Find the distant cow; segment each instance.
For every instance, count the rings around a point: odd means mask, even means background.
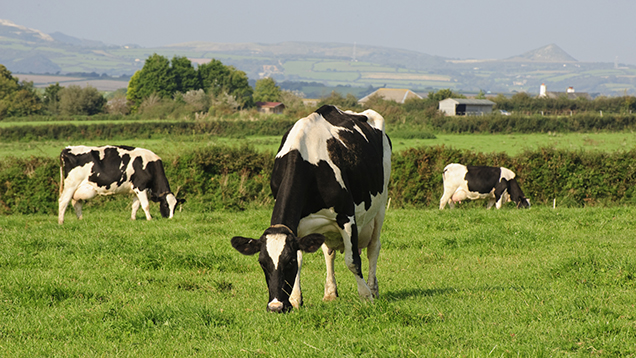
[[[473,200],[484,199],[488,199],[488,208],[491,208],[496,202],[496,208],[500,209],[504,202],[511,200],[517,204],[517,208],[525,208],[530,207],[530,202],[525,197],[515,178],[515,173],[506,168],[500,167],[476,166],[467,166],[460,164],[453,163],[446,166],[443,171],[444,193],[440,201],[440,210],[444,208],[447,202],[452,209],[455,203],[467,199]]]
[[[314,253],[321,245],[325,257],[327,274],[323,300],[333,300],[338,296],[334,273],[335,250],[344,251],[346,265],[356,278],[358,291],[361,298],[371,300],[379,293],[376,270],[380,246],[380,233],[384,220],[391,163],[391,144],[384,130],[384,118],[372,109],[360,113],[344,112],[333,106],[324,106],[308,116],[299,120],[284,136],[276,157],[270,184],[276,201],[271,218],[271,225],[259,239],[233,237],[231,241],[233,247],[242,254],[251,255],[260,252],[258,260],[264,272],[269,291],[268,311],[285,312],[302,304],[300,277],[302,262],[302,251]],[[360,252],[363,247],[367,249],[369,269],[367,282],[363,279]]]
[[[132,193],[136,195],[133,201],[131,219],[135,220],[137,211],[140,205],[145,213],[147,220],[151,219],[148,199],[159,202],[161,215],[166,218],[172,218],[176,207],[183,200],[177,200],[170,189],[160,157],[149,150],[127,146],[106,146],[98,147],[76,146],[69,146],[60,153],[60,171],[61,179],[59,205],[58,223],[62,225],[67,204],[71,201],[77,217],[82,220],[82,200],[88,200],[98,195],[107,195]]]

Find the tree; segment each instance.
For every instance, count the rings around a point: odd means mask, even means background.
[[[204,91],[216,97],[221,96],[226,93],[234,97],[241,108],[251,106],[253,103],[252,95],[253,91],[249,83],[247,75],[242,71],[240,71],[231,66],[226,66],[216,59],[213,59],[209,62],[199,66],[198,71]]]
[[[229,71],[227,67],[223,65],[221,61],[213,59],[209,62],[198,66],[198,70],[199,76],[201,80],[202,87],[206,92],[211,94],[216,95],[220,94],[223,90],[223,80],[229,75]]]
[[[358,105],[358,100],[353,94],[349,93],[344,97],[338,92],[332,91],[329,96],[322,98],[318,104],[318,107],[323,106],[321,105],[329,104],[337,106],[343,109],[357,109],[361,106]]]
[[[432,91],[428,93],[428,98],[433,100],[438,101],[438,102],[448,98],[465,98],[465,96],[458,93],[453,92],[452,90],[448,88],[449,89],[441,89],[436,92]]]
[[[174,56],[171,62],[171,70],[173,74],[176,85],[176,91],[183,93],[194,90],[198,90],[202,88],[201,80],[197,71],[192,65],[191,61],[186,57],[182,57]]]
[[[105,104],[106,104],[106,99],[93,87],[89,86],[85,88],[82,88],[76,85],[72,85],[61,89],[59,103],[61,113],[67,115],[93,115],[102,112]]]
[[[140,88],[140,84],[141,70],[134,72],[129,81],[126,93],[126,98],[130,105],[130,112],[136,112],[141,104],[144,98],[140,94],[139,90]]]
[[[277,102],[281,101],[282,94],[280,88],[276,84],[275,80],[268,77],[256,81],[254,93],[253,98],[255,102]]]
[[[54,114],[59,114],[59,93],[63,87],[59,85],[59,82],[56,82],[54,85],[50,85],[45,88],[43,99],[43,103],[46,109],[50,112]]]
[[[0,118],[7,116],[19,116],[35,114],[41,112],[42,104],[34,89],[32,82],[20,82],[17,78],[13,77],[11,72],[4,66],[0,64]]]
[[[142,100],[155,93],[162,98],[171,98],[177,89],[177,85],[174,73],[170,66],[170,61],[166,58],[155,53],[146,60],[142,69],[134,74],[128,86],[128,99],[132,101],[134,109],[140,105]]]

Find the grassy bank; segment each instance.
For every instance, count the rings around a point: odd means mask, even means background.
[[[206,213],[180,212],[171,220],[129,221],[127,211],[94,210],[86,213],[84,222],[70,217],[63,226],[58,226],[54,215],[0,216],[0,348],[3,356],[318,356],[589,356],[628,356],[636,354],[636,250],[634,246],[636,208],[543,209],[486,211],[481,208],[446,210],[389,210],[385,223],[378,272],[381,296],[373,305],[358,301],[354,280],[338,254],[336,268],[341,298],[334,302],[323,303],[324,261],[321,254],[306,254],[303,270],[304,308],[286,315],[266,314],[267,295],[263,275],[255,257],[241,256],[230,247],[229,240],[234,235],[258,237],[269,222],[269,209],[237,213],[219,212]]]

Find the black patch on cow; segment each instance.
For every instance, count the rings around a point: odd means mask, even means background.
[[[464,179],[466,180],[469,191],[473,192],[477,192],[481,194],[485,194],[489,193],[499,184],[501,175],[501,168],[497,167],[477,166],[466,166],[467,172]]]
[[[332,106],[324,106],[315,112],[322,115],[329,124],[344,128],[338,132],[340,139],[330,138],[326,145],[331,160],[340,170],[346,188],[342,188],[336,179],[334,172],[326,161],[319,161],[316,166],[305,161],[297,150],[293,150],[281,157],[276,158],[270,184],[276,203],[270,224],[284,224],[296,232],[298,224],[302,218],[326,208],[333,207],[339,215],[351,216],[355,215],[355,206],[364,203],[365,208],[370,209],[372,196],[376,195],[384,190],[383,143],[383,132],[369,125],[366,116],[345,113]],[[289,135],[290,130],[283,137],[280,148],[282,148]],[[355,127],[362,131],[363,136]],[[309,129],[306,135],[311,135]]]

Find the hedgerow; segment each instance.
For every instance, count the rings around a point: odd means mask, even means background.
[[[438,206],[443,190],[441,173],[446,165],[454,162],[469,165],[504,166],[516,172],[520,185],[533,204],[552,205],[556,199],[558,206],[608,206],[636,204],[636,150],[610,153],[582,151],[569,151],[544,148],[511,156],[504,153],[481,153],[438,146],[416,148],[393,154],[391,180],[389,190],[392,207],[434,208]],[[250,147],[213,146],[189,151],[174,157],[164,157],[164,166],[173,191],[181,198],[186,198],[189,209],[201,211],[228,210],[242,210],[252,207],[270,206],[273,202],[269,183],[274,157],[273,153],[257,151]],[[35,157],[20,159],[10,157],[0,161],[0,214],[56,213],[59,187],[59,164],[57,158]],[[88,205],[99,206],[110,205],[118,199],[94,199]]]

